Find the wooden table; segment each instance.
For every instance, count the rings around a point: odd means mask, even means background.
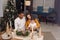
[[[27,37],[20,37],[16,35],[15,36],[15,32],[13,35],[14,37],[12,38],[15,38],[10,40],[32,40],[31,38],[31,34]],[[34,34],[33,38],[34,36],[33,40],[44,40],[43,39],[44,36],[42,34],[41,37],[37,36],[37,34]]]
[[[10,40],[23,40],[21,39],[11,38]],[[0,31],[0,40],[3,40],[1,36],[2,34]]]

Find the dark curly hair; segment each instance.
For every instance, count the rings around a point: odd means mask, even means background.
[[[31,13],[27,13],[26,16],[26,20],[28,20],[27,15],[30,15],[31,16],[31,20],[34,20],[35,18]]]

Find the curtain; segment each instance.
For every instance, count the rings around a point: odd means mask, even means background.
[[[0,17],[3,17],[3,0],[0,0]]]
[[[54,4],[55,0],[33,0],[33,11],[37,11],[37,7],[39,6],[43,6],[44,9],[48,9],[49,7],[54,8]]]

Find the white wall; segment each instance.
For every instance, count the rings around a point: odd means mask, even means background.
[[[56,1],[52,0],[44,0],[44,7],[49,7],[54,8],[54,2]]]
[[[3,0],[3,7],[4,9],[6,5],[8,0]]]
[[[37,11],[37,6],[43,6],[43,0],[33,0],[33,10],[36,11]]]
[[[0,17],[3,17],[3,11],[6,5],[8,0],[0,0]]]
[[[32,10],[37,11],[37,6],[43,6],[45,8],[43,9],[48,9],[49,7],[54,8],[54,4],[55,0],[33,0],[33,7],[34,9]]]

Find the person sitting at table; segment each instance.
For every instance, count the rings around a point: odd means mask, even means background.
[[[19,30],[20,31],[24,31],[25,29],[25,24],[26,20],[23,12],[21,12],[17,15],[19,16],[15,19],[14,24],[15,24],[15,28],[14,31]]]
[[[39,30],[40,26],[40,24],[37,19],[32,16],[31,14],[27,14],[26,17],[26,24],[25,25],[27,30],[31,30],[32,25],[33,27],[34,30]]]

